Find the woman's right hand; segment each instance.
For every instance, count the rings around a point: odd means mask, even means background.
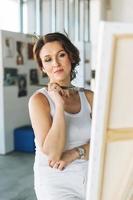
[[[62,97],[65,93],[63,89],[56,83],[49,83],[48,86],[48,92],[53,101],[54,101],[56,107],[57,106],[63,106],[64,108],[64,101]]]
[[[67,150],[66,151],[62,153],[61,159],[59,161],[49,160],[48,163],[50,167],[60,169],[58,170],[63,170],[65,168],[75,160],[78,159],[79,155],[79,154],[76,149],[77,148],[73,148],[75,149]]]

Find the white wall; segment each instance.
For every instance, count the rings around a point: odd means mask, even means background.
[[[113,21],[128,22],[133,22],[133,0],[110,0],[111,2],[110,1],[111,16],[110,15],[109,20]]]
[[[133,22],[133,0],[90,0],[90,31],[91,49],[91,68],[96,70],[97,66],[97,48],[99,32],[99,25],[101,20],[105,21],[124,22],[130,23]],[[91,82],[92,87],[93,91],[95,87],[95,81],[93,78]]]
[[[40,87],[36,85],[31,85],[30,82],[29,75],[30,69],[34,69],[36,68],[36,64],[34,60],[28,59],[27,50],[27,44],[32,42],[32,37],[29,37],[28,35],[6,31],[0,31],[0,85],[0,154],[4,154],[6,153],[14,150],[14,143],[13,132],[15,128],[29,124],[30,124],[30,122],[28,110],[28,101],[33,92],[37,90]],[[18,70],[18,75],[25,74],[26,74],[27,84],[27,94],[26,96],[18,97],[18,83],[14,85],[4,85],[4,68],[14,68]],[[16,60],[17,55],[16,46],[16,41],[20,41],[23,42],[25,51],[23,51],[24,63],[20,65],[17,65]],[[5,38],[12,38],[13,44],[13,57],[5,57],[5,53],[4,49],[5,45]]]

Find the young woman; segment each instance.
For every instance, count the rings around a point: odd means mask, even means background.
[[[34,47],[34,55],[39,66],[42,72],[46,73],[49,79],[48,87],[45,87],[35,92],[31,97],[29,101],[29,110],[31,121],[35,135],[36,151],[34,167],[35,189],[36,195],[38,200],[85,200],[85,193],[87,177],[88,160],[90,136],[91,118],[91,114],[93,95],[92,91],[79,92],[73,89],[68,89],[72,87],[71,82],[75,77],[75,68],[79,63],[80,59],[78,50],[66,36],[60,33],[54,32],[56,33],[50,33],[38,39]]]

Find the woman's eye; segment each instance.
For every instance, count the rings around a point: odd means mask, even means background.
[[[51,58],[46,58],[45,57],[44,62],[50,62],[51,60]]]
[[[62,53],[58,56],[61,57],[63,57],[67,54],[63,53]]]

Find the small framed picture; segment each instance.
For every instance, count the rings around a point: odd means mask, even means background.
[[[26,74],[19,74],[18,77],[18,97],[22,97],[27,96],[27,79]]]
[[[30,84],[33,85],[37,85],[39,82],[38,77],[38,73],[37,69],[30,69]]]
[[[17,79],[18,73],[17,69],[13,68],[4,68],[4,85],[6,86],[10,86],[18,84],[17,83]]]
[[[27,56],[29,60],[33,60],[34,59],[33,52],[33,48],[34,44],[30,43],[28,43],[27,46],[28,50],[27,48],[27,53],[28,55]]]
[[[7,37],[6,39],[5,37],[4,44],[4,57],[8,58],[12,58],[14,55],[14,42],[13,38]]]
[[[17,41],[16,44],[16,49],[17,53],[16,62],[17,65],[23,65],[24,64],[24,60],[23,51],[24,46],[23,42],[19,41]]]

